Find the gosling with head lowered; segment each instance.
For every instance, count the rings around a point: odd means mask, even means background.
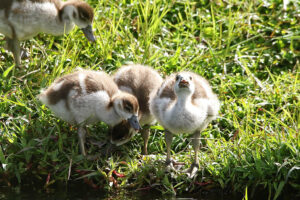
[[[156,71],[150,67],[136,64],[137,65],[129,65],[121,67],[114,75],[114,80],[118,86],[120,90],[122,90],[132,94],[136,97],[139,103],[139,111],[138,115],[140,124],[143,128],[141,132],[144,142],[142,153],[146,156],[148,154],[147,149],[150,132],[150,125],[156,122],[155,118],[150,111],[149,104],[150,98],[154,96],[158,88],[161,84],[163,80],[157,71]],[[132,138],[135,135],[136,131],[125,121],[115,126],[114,126],[111,132],[111,143],[118,145],[124,144]]]
[[[180,72],[176,74],[173,74],[166,78],[157,92],[155,97],[150,101],[150,109],[158,121],[165,129],[165,138],[167,149],[167,154],[166,163],[168,167],[172,167],[171,152],[170,153],[173,135],[176,135],[182,133],[192,134],[192,141],[194,152],[194,161],[190,168],[186,171],[192,178],[196,173],[199,167],[198,162],[198,151],[200,144],[200,134],[203,129],[205,129],[210,122],[217,117],[220,105],[217,97],[213,92],[210,85],[205,79],[194,73],[190,72]]]
[[[6,45],[6,49],[12,52],[14,57],[16,66],[21,65],[21,55],[22,53],[26,54],[25,50],[20,48],[20,41],[29,39],[35,36],[39,33],[46,33],[54,35],[62,35],[71,31],[75,24],[79,27],[90,41],[94,42],[95,38],[92,31],[92,23],[94,16],[93,10],[86,2],[79,0],[71,0],[64,2],[60,0],[1,0],[0,7],[0,33],[5,34]]]
[[[140,129],[138,118],[139,106],[136,97],[128,93],[119,90],[111,77],[104,72],[100,72],[83,70],[79,70],[79,71],[69,74],[57,79],[49,88],[41,92],[41,93],[38,97],[42,103],[46,104],[54,113],[57,116],[67,122],[78,125],[78,133],[82,155],[86,155],[85,146],[84,147],[86,131],[85,126],[92,123],[102,121],[110,126],[114,126],[124,120],[128,121],[131,127],[136,130]]]

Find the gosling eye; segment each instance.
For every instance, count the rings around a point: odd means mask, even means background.
[[[131,107],[130,107],[126,105],[124,108],[127,112],[131,112],[132,111]]]
[[[124,108],[124,109],[126,112],[130,112],[131,113],[133,109],[133,107],[131,103],[127,101],[125,101],[123,102]]]
[[[73,18],[77,18],[77,15],[75,11],[73,13]]]
[[[79,18],[83,21],[88,21],[89,17],[88,13],[81,9],[79,11]]]
[[[83,21],[87,21],[87,19],[84,15],[80,14],[80,19]]]

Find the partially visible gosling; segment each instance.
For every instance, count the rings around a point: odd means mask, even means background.
[[[140,129],[138,118],[139,106],[136,97],[128,93],[120,91],[110,76],[103,72],[81,70],[74,73],[69,74],[57,79],[49,88],[41,92],[41,94],[37,97],[52,110],[56,116],[69,123],[78,125],[78,133],[81,151],[84,156],[86,155],[85,146],[84,147],[86,131],[85,126],[92,123],[102,121],[110,126],[114,126],[124,120],[128,121],[131,127],[136,130]]]
[[[130,93],[137,97],[139,104],[140,109],[138,114],[140,123],[143,128],[141,132],[144,142],[142,153],[146,156],[148,154],[147,149],[150,131],[149,126],[155,122],[155,117],[151,114],[149,106],[149,101],[152,96],[154,96],[158,88],[161,84],[163,80],[157,71],[156,71],[150,67],[141,65],[128,65],[120,68],[114,75],[114,80],[120,89]],[[131,139],[136,132],[130,127],[126,121],[119,124],[112,129],[111,138],[111,143],[115,144],[120,145],[125,143]]]
[[[173,135],[184,133],[193,134],[192,138],[192,142],[195,153],[194,157],[194,161],[188,172],[189,176],[193,177],[199,168],[198,163],[198,151],[200,143],[200,132],[207,127],[210,122],[217,117],[220,105],[217,97],[213,92],[210,85],[205,79],[194,73],[190,72],[182,72],[170,75],[165,80],[150,103],[150,109],[158,121],[165,129],[165,139],[167,147],[167,153],[166,164],[171,166],[171,156],[170,152]]]
[[[70,0],[65,2],[60,0],[1,0],[0,7],[0,33],[5,34],[6,48],[13,53],[16,66],[21,65],[21,53],[24,53],[20,47],[20,41],[29,39],[35,36],[39,33],[46,33],[54,35],[62,35],[71,31],[75,24],[83,31],[88,40],[94,42],[95,38],[92,32],[92,23],[94,16],[93,10],[86,2],[79,0]]]

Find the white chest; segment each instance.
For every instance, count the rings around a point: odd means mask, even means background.
[[[189,102],[189,103],[182,104],[177,102],[176,104],[170,106],[170,108],[166,110],[166,111],[164,115],[164,124],[168,130],[172,132],[173,134],[188,133],[192,133],[197,130],[201,128],[202,125],[207,117],[207,106],[196,106]]]

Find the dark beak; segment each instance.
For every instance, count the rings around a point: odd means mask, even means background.
[[[97,41],[96,40],[93,34],[92,27],[93,26],[89,25],[85,28],[80,29],[82,30],[85,36],[89,41],[93,42]]]
[[[140,130],[141,128],[140,124],[139,123],[138,119],[136,115],[132,115],[132,117],[128,119],[128,121],[132,128],[134,128],[136,130]]]

